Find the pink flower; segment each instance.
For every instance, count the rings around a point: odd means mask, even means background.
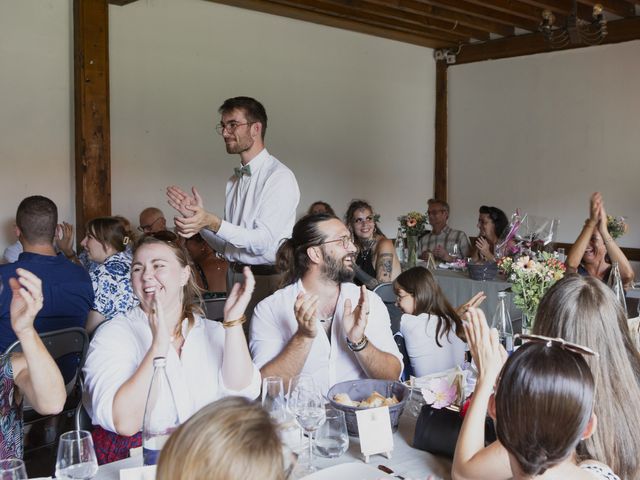
[[[456,400],[457,394],[457,389],[455,384],[450,384],[445,377],[430,380],[425,387],[421,389],[422,394],[427,404],[431,404],[433,408],[440,409],[449,406]]]
[[[409,217],[408,219],[407,217],[406,223],[407,227],[411,228],[416,226],[417,224],[417,222],[415,218],[413,218]]]

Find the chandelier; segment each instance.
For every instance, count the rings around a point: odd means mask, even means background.
[[[563,48],[570,44],[579,45],[579,44],[594,45],[601,43],[604,38],[607,34],[607,23],[603,13],[603,8],[601,4],[595,4],[593,8],[591,21],[580,19],[577,14],[577,0],[572,0],[572,11],[567,18],[564,26],[555,25],[555,15],[549,10],[542,11],[542,20],[538,29],[553,49]]]

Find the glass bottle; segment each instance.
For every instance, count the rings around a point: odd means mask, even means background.
[[[506,300],[506,292],[502,291],[498,293],[498,305],[492,320],[491,328],[495,328],[498,332],[500,342],[510,355],[513,351],[513,328]]]
[[[619,265],[617,261],[612,262],[612,266],[608,281],[609,287],[613,290],[614,294],[619,301],[625,313],[625,315],[628,319],[628,313],[626,305],[626,299],[625,292],[622,281],[619,269]]]
[[[154,372],[147,399],[144,415],[142,436],[143,446],[143,465],[156,465],[161,450],[171,434],[180,424],[176,405],[166,372],[166,358],[158,357],[153,359]]]
[[[404,264],[405,258],[405,244],[403,236],[402,229],[398,227],[398,229],[394,245],[396,254],[400,262]]]

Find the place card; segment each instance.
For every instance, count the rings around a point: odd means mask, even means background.
[[[147,466],[144,466],[124,469],[120,470],[120,480],[155,480],[156,472],[156,465],[151,465]]]
[[[360,448],[365,460],[365,463],[369,463],[369,457],[376,454],[384,454],[389,460],[391,457],[391,452],[393,449],[393,436],[391,428],[390,416],[388,406],[355,411],[358,427],[360,442]]]

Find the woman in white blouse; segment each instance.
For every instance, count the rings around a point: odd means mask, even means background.
[[[447,370],[463,363],[465,350],[463,327],[458,312],[450,305],[430,272],[425,267],[414,267],[400,274],[394,281],[394,287],[397,298],[397,305],[404,313],[401,319],[400,331],[404,338],[406,347],[415,376],[422,376]],[[471,302],[483,301],[475,297]]]
[[[196,301],[198,292],[185,250],[175,243],[176,237],[170,232],[159,232],[162,237],[146,236],[136,244],[131,271],[133,289],[140,302],[139,306],[105,324],[91,342],[85,367],[86,389],[91,401],[87,408],[96,427],[93,436],[100,463],[107,463],[127,456],[129,448],[139,445],[146,398],[153,373],[153,357],[167,357],[167,372],[181,423],[205,405],[228,394],[257,398],[260,388],[260,374],[250,357],[242,327],[245,309],[251,297],[255,282],[250,270],[246,267],[244,285],[236,284],[230,294],[224,308],[224,320],[222,324],[205,319]]]

